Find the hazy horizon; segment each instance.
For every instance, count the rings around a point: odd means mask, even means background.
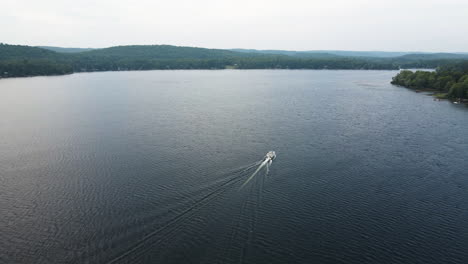
[[[393,51],[385,50],[358,50],[336,49],[325,49],[303,50],[277,49],[271,49],[267,48],[263,49],[243,48],[236,47],[232,48],[207,48],[210,49],[237,50],[246,50],[269,51],[274,51],[276,50],[280,51],[301,52],[326,52],[330,51],[331,52],[371,52],[394,53],[468,53],[468,51],[453,51],[449,52],[443,51],[432,51],[410,50],[397,50]],[[156,43],[152,44],[132,44],[120,45],[118,44],[113,46],[101,47],[98,48],[89,46],[84,47],[70,46],[45,45],[30,45],[18,43],[3,43],[10,45],[24,45],[38,47],[50,47],[54,48],[77,49],[101,49],[119,46],[130,46],[153,45],[168,45],[182,47],[205,48],[208,47],[194,46],[186,46],[182,45],[161,43],[161,44]]]
[[[304,51],[319,50],[357,51],[415,52],[467,52],[468,36],[463,34],[462,29],[468,27],[468,2],[459,0],[438,1],[434,0],[424,1],[420,0],[372,1],[366,0],[348,1],[338,0],[316,1],[293,0],[288,2],[259,0],[253,1],[240,0],[236,1],[225,1],[203,0],[197,1],[179,0],[167,2],[145,0],[136,2],[128,0],[114,1],[105,0],[97,2],[88,0],[82,1],[78,4],[70,1],[48,0],[38,2],[5,0],[0,11],[0,22],[3,26],[0,42],[22,45],[91,48],[101,48],[120,45],[144,45],[157,44],[224,49],[247,49]]]

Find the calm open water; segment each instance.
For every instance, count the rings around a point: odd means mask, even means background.
[[[468,107],[447,102],[434,102],[432,97],[388,84],[395,71],[230,70],[214,71],[193,71],[112,72],[75,74],[66,76],[6,79],[0,80],[0,263],[357,263],[468,263]],[[278,154],[267,175],[263,170],[242,188],[241,186],[255,169],[251,164],[260,160],[271,149]]]

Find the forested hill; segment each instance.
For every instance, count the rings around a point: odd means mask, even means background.
[[[18,45],[12,45],[0,44],[0,61],[10,60],[27,59],[51,59],[51,58],[55,59],[62,56],[55,52],[37,47],[24,46]]]
[[[27,76],[50,75],[55,75],[68,74],[73,72],[73,68],[68,61],[66,61],[62,55],[52,51],[36,47],[0,44],[0,78],[5,77],[18,77]]]
[[[400,59],[405,60],[413,60],[411,61],[418,60],[424,60],[445,59],[468,59],[468,54],[460,53],[422,53],[420,54],[407,54],[399,57]]]
[[[336,54],[323,51],[315,51],[317,52],[309,51],[299,51],[277,50],[266,50],[244,49],[231,49],[231,51],[239,52],[249,54],[254,54],[275,55],[283,55],[295,57],[310,58],[320,58],[341,57],[346,57],[339,54]],[[350,57],[354,57],[352,56],[347,56]]]
[[[101,49],[85,49],[73,48],[64,50],[56,47],[45,48],[15,45],[0,44],[0,77],[14,77],[44,75],[56,75],[77,72],[162,69],[224,69],[228,68],[237,69],[389,69],[412,68],[433,68],[466,59],[459,54],[452,55],[428,54],[413,56],[409,55],[385,58],[379,57],[366,57],[346,56],[324,53],[319,54],[298,52],[278,53],[272,51],[268,53],[199,48],[164,45],[143,45],[119,46]]]
[[[226,50],[171,46],[167,45],[148,45],[120,46],[101,49],[73,49],[50,47],[45,48],[15,45],[0,44],[0,77],[15,77],[45,75],[57,75],[75,72],[92,71],[137,70],[162,69],[214,69],[225,68],[234,63],[234,59],[241,58],[262,57],[258,54],[247,54]]]
[[[95,49],[87,52],[83,52],[79,55],[102,57],[116,57],[128,59],[188,59],[215,59],[239,57],[245,57],[260,56],[262,55],[236,52],[228,50],[187,47],[182,47],[167,45],[132,45],[130,46],[119,46],[101,49]]]
[[[399,52],[377,51],[355,51],[333,50],[319,50],[299,51],[277,50],[266,50],[244,49],[230,49],[233,51],[248,53],[273,54],[279,54],[291,56],[296,56],[303,57],[301,56],[312,57],[328,57],[333,56],[352,57],[375,58],[395,58],[402,57],[400,58],[417,59],[427,60],[436,59],[459,59],[468,58],[468,53],[435,53],[413,52]]]
[[[88,51],[93,50],[93,48],[66,48],[62,47],[44,46],[36,46],[39,48],[45,49],[61,53],[72,53]]]

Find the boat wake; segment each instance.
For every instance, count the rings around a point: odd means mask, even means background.
[[[242,188],[252,180],[255,176],[262,168],[266,167],[265,176],[268,175],[269,171],[269,167],[274,159],[276,158],[276,154],[275,151],[269,151],[265,156],[263,160],[259,166],[253,174],[242,184],[241,188]]]
[[[205,194],[195,201],[192,200],[191,204],[187,206],[185,210],[182,211],[161,225],[156,229],[148,233],[139,240],[131,247],[122,252],[107,263],[117,263],[122,261],[127,262],[130,260],[135,261],[149,250],[166,240],[171,238],[180,228],[185,222],[189,222],[195,216],[196,212],[227,191],[232,190],[235,185],[239,183],[249,175],[249,176],[240,187],[239,191],[244,187],[263,169],[265,169],[265,177],[269,172],[269,167],[276,156],[275,151],[269,151],[262,160],[243,166],[226,173],[222,176],[222,180],[213,182],[211,186],[207,186],[203,187]],[[263,192],[263,186],[265,178],[263,177],[260,182],[261,184],[258,193]],[[242,195],[249,195],[249,193],[242,192]],[[252,186],[251,190],[259,188]],[[260,193],[257,201],[260,203]],[[257,169],[250,175],[250,173],[255,168]],[[244,199],[250,199],[248,196]],[[255,207],[259,207],[258,203]]]

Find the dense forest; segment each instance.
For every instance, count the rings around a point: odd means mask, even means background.
[[[181,47],[166,45],[119,46],[101,49],[68,49],[53,47],[35,47],[16,45],[0,44],[0,77],[16,77],[46,75],[58,75],[76,72],[107,71],[164,69],[298,69],[385,69],[395,70],[402,68],[433,68],[457,61],[461,61],[468,57],[462,54],[412,54],[395,57],[384,57],[343,56],[329,53],[299,52],[291,53],[278,51],[276,55],[275,51],[263,52],[254,52],[186,47]]]
[[[459,99],[468,99],[468,61],[462,62],[444,65],[436,69],[437,70],[432,72],[424,71],[417,71],[413,72],[408,70],[403,70],[393,78],[391,84],[399,85],[413,89],[422,90],[430,90],[439,92],[439,97],[445,97]]]

